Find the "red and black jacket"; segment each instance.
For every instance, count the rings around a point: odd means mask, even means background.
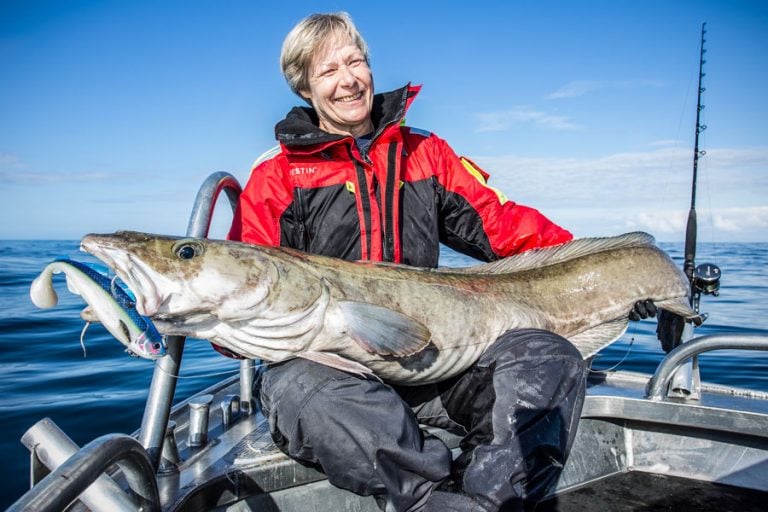
[[[291,247],[309,252],[352,260],[390,261],[423,267],[437,267],[440,242],[477,259],[488,261],[533,248],[570,241],[572,235],[549,220],[535,209],[516,204],[486,184],[488,175],[466,158],[457,156],[445,141],[435,135],[402,125],[403,116],[421,87],[410,86],[375,96],[372,114],[375,131],[367,150],[361,151],[353,137],[327,133],[319,129],[316,113],[309,107],[296,107],[275,128],[281,151],[255,167],[241,197],[229,235],[229,239],[258,244]]]

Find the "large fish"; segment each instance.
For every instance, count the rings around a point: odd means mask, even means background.
[[[498,336],[510,329],[531,327],[551,330],[569,339],[587,358],[625,332],[629,313],[637,300],[652,299],[657,306],[691,319],[699,318],[688,305],[689,284],[685,276],[647,233],[632,233],[613,238],[581,239],[553,248],[535,250],[487,264],[461,269],[424,269],[388,264],[352,262],[285,249],[202,239],[171,237],[132,232],[120,232],[108,235],[86,235],[80,246],[113,268],[135,293],[137,310],[152,318],[160,332],[205,339],[246,357],[274,361],[303,357],[350,371],[373,374],[387,381],[409,385],[434,382],[456,375],[469,367]]]

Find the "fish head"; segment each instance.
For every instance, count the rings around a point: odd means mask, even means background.
[[[163,338],[156,329],[152,323],[148,328],[137,336],[135,340],[128,346],[129,350],[140,357],[148,359],[155,359],[166,355],[167,351],[166,345]]]
[[[137,312],[153,319],[159,331],[165,334],[179,334],[196,335],[231,311],[254,310],[268,295],[273,275],[268,261],[259,261],[258,254],[248,253],[247,257],[240,253],[244,244],[187,237],[176,237],[124,231],[111,234],[88,234],[81,241],[81,249],[93,255],[112,268],[135,294]]]

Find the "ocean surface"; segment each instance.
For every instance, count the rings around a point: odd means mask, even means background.
[[[4,509],[27,490],[29,479],[29,451],[19,442],[23,433],[42,418],[49,417],[80,446],[99,436],[111,432],[131,433],[139,428],[154,362],[128,356],[121,345],[99,325],[91,325],[84,336],[85,354],[79,342],[84,323],[78,316],[84,305],[81,298],[67,291],[63,276],[54,276],[54,284],[59,296],[59,305],[47,310],[37,309],[29,300],[29,285],[49,262],[60,256],[82,261],[94,260],[78,251],[78,241],[0,241],[0,345],[3,355],[0,361],[0,450],[6,461],[0,467],[0,508]],[[701,311],[710,314],[707,322],[696,331],[697,335],[720,333],[751,333],[768,335],[768,244],[701,244],[696,261],[716,263],[723,273],[720,297],[703,297]],[[655,337],[655,319],[632,323],[623,338],[601,352],[593,362],[594,370],[613,368],[652,373],[664,355]],[[720,351],[702,356],[700,362],[703,381],[768,391],[768,353],[741,351]],[[195,392],[237,372],[239,363],[217,355],[206,341],[188,339],[175,401],[181,401]],[[447,266],[466,266],[473,262],[461,255],[446,250],[440,263]],[[666,250],[682,265],[682,244],[659,244]]]

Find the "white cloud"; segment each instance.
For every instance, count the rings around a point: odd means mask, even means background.
[[[637,215],[625,218],[624,223],[628,230],[640,230],[650,232],[656,234],[672,234],[683,233],[687,222],[688,212],[684,210],[676,211],[649,211],[641,212]]]
[[[0,152],[0,171],[13,169],[17,169],[22,167],[21,162],[17,155],[10,153],[6,153]]]
[[[665,146],[665,147],[682,145],[681,144],[684,142],[678,139],[668,139],[666,140],[662,140],[654,141],[649,144],[652,146],[656,146],[660,147]]]
[[[571,121],[569,117],[549,114],[544,112],[523,108],[517,108],[509,110],[494,112],[478,113],[475,116],[479,124],[475,131],[477,132],[504,131],[510,129],[513,125],[530,124],[549,129],[558,130],[574,130],[582,128]]]
[[[18,156],[12,153],[0,153],[0,183],[13,184],[44,185],[48,184],[93,182],[102,181],[110,177],[107,173],[99,172],[81,172],[77,173],[57,172],[38,172],[29,170],[29,166],[22,161]]]
[[[748,238],[753,240],[757,237],[764,240],[768,233],[768,206],[756,206],[754,207],[741,207],[714,209],[705,212],[697,210],[697,224],[700,230],[710,228],[729,238]],[[680,235],[685,232],[688,215],[688,210],[646,211],[633,216],[626,216],[624,224],[628,230],[644,230],[659,235]]]
[[[564,158],[508,156],[492,157],[477,156],[472,158],[492,174],[494,186],[510,191],[511,198],[520,193],[528,196],[566,202],[572,204],[598,200],[603,202],[629,201],[633,203],[656,202],[664,196],[689,194],[692,169],[692,150],[681,148],[663,148],[645,152],[620,153],[594,158]],[[768,192],[768,148],[756,149],[712,149],[699,162],[700,188],[710,187],[720,198],[720,203],[726,195],[731,199],[760,198],[760,204]],[[741,206],[746,204],[735,202],[726,206]]]
[[[26,184],[37,185],[64,183],[79,183],[104,181],[110,178],[110,174],[95,172],[71,173],[43,172],[33,172],[13,170],[0,169],[0,183]]]
[[[649,80],[575,80],[561,87],[556,91],[546,96],[546,99],[556,99],[571,98],[585,95],[594,92],[607,89],[623,89],[637,87],[662,87],[666,84],[662,82]]]
[[[729,232],[742,232],[756,230],[762,230],[768,234],[768,206],[745,208],[734,208],[713,212],[713,224],[716,229]]]
[[[472,157],[476,162],[491,174],[490,185],[502,189],[512,200],[538,208],[583,236],[606,235],[629,230],[643,230],[668,239],[678,239],[678,235],[684,232],[690,202],[692,165],[692,149],[663,147],[647,152],[621,153],[594,158],[563,158],[510,156],[496,157]],[[697,206],[700,226],[707,226],[731,238],[749,241],[766,240],[768,234],[768,148],[748,149],[726,149],[711,149],[700,161]]]

